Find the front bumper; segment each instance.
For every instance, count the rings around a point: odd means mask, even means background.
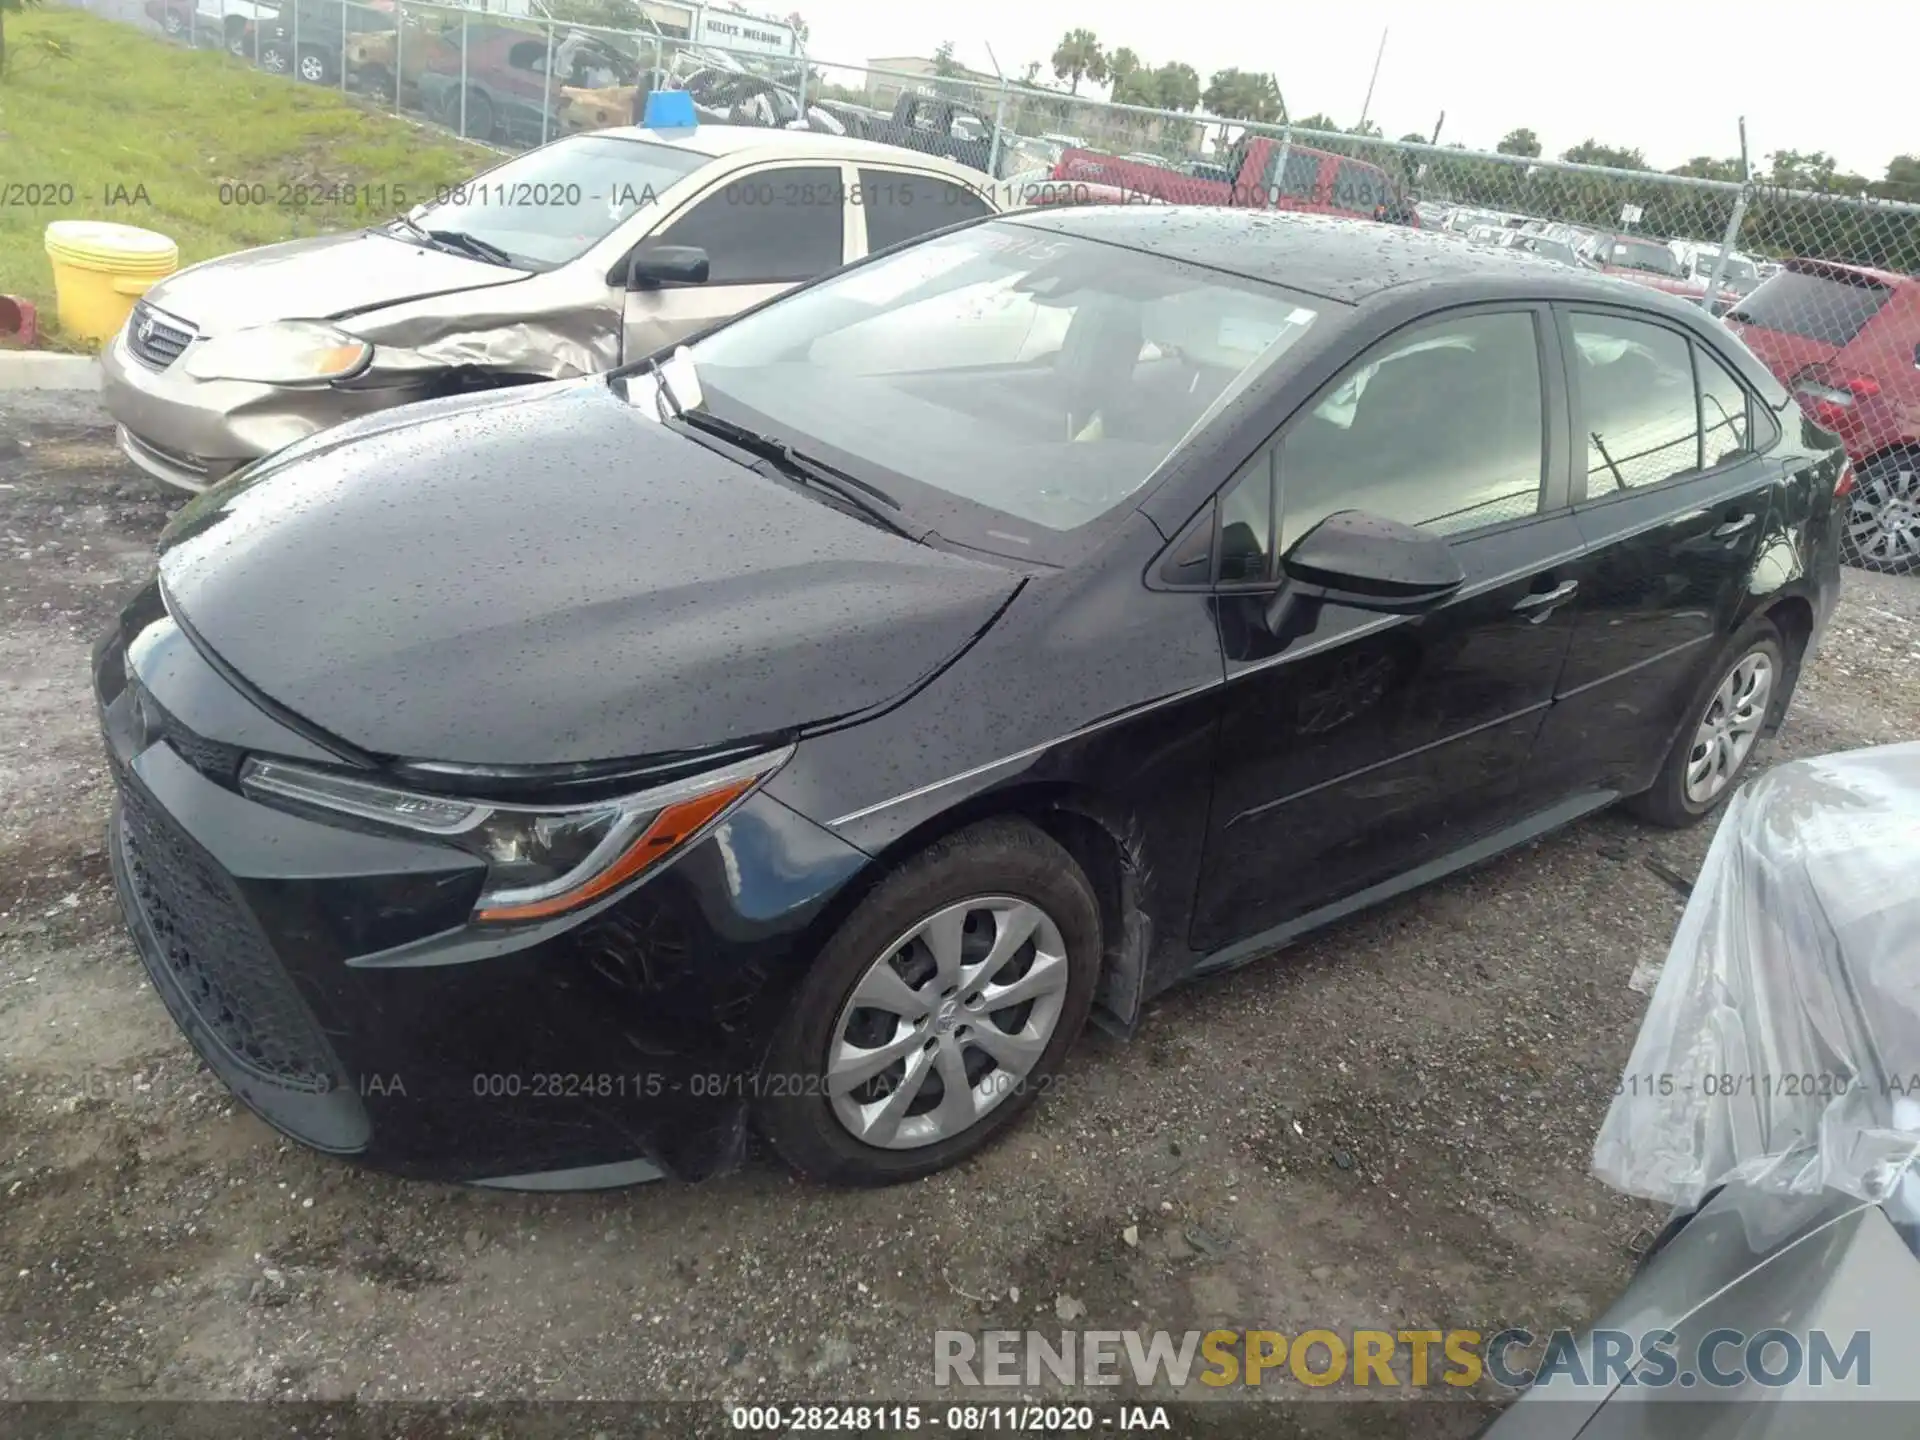
[[[408,837],[320,824],[249,800],[231,781],[248,750],[273,751],[272,727],[163,617],[137,622],[133,665],[118,631],[96,650],[95,690],[117,793],[109,847],[123,911],[153,984],[196,1050],[245,1105],[299,1142],[405,1176],[530,1188],[586,1188],[672,1174],[695,1179],[729,1165],[742,1150],[748,1097],[786,996],[817,946],[823,908],[868,859],[763,792],[644,883],[584,913],[511,929],[467,923],[485,868],[464,852]],[[181,718],[224,717],[220,735],[196,734]],[[305,741],[289,735],[287,753],[305,755]]]
[[[283,387],[249,382],[196,380],[184,372],[184,358],[157,370],[130,353],[124,329],[103,350],[100,358],[102,403],[117,425],[120,448],[137,466],[164,483],[197,493],[243,465],[334,424],[422,397],[418,388],[399,387],[356,390],[330,387]]]

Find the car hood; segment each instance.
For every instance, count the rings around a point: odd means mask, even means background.
[[[1021,584],[1014,571],[945,553],[877,528],[806,492],[743,467],[663,426],[599,378],[424,405],[324,432],[196,497],[163,534],[160,573],[169,606],[200,644],[263,697],[347,744],[381,757],[502,766],[556,765],[676,754],[776,735],[886,706],[938,672],[990,624]]]
[[[144,297],[156,308],[193,324],[201,334],[215,334],[282,319],[336,318],[406,300],[524,280],[528,273],[403,241],[371,230],[297,240],[248,250],[202,263],[164,279]]]

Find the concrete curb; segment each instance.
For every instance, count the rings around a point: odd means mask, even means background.
[[[0,351],[0,392],[27,390],[60,391],[98,391],[101,386],[100,366],[92,356],[34,351]]]

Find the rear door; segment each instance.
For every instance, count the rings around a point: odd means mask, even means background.
[[[1633,793],[1650,781],[1704,672],[1741,612],[1757,555],[1769,531],[1777,468],[1762,455],[1775,437],[1766,412],[1711,350],[1684,331],[1638,313],[1594,309],[1565,309],[1557,315],[1569,374],[1575,436],[1574,515],[1589,552],[1580,569],[1572,650],[1536,749],[1537,783],[1561,790],[1596,789]]]
[[[1545,306],[1452,311],[1399,331],[1370,350],[1246,467],[1219,500],[1217,612],[1228,674],[1209,829],[1191,944],[1206,952],[1259,933],[1456,850],[1541,805],[1522,785],[1529,751],[1565,659],[1572,628],[1564,612],[1581,540],[1565,503],[1564,399],[1550,315]],[[1327,515],[1351,508],[1420,526],[1449,539],[1468,580],[1450,603],[1421,617],[1384,616],[1329,605],[1306,635],[1274,637],[1260,619],[1284,551]]]
[[[671,286],[626,293],[623,306],[623,359],[636,359],[804,282],[839,268],[851,257],[846,213],[847,179],[839,163],[770,166],[727,174],[674,215],[637,248],[641,251],[660,245],[701,247],[708,255],[710,270],[706,284]]]
[[[853,259],[918,238],[945,227],[992,213],[992,206],[975,191],[949,177],[895,167],[862,166],[855,170],[851,191],[849,255]]]

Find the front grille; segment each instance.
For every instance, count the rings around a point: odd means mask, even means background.
[[[163,740],[186,762],[208,777],[228,786],[234,785],[245,757],[244,750],[199,735],[190,729],[159,703],[128,666],[126,681],[132,704],[136,706],[144,742]]]
[[[280,1087],[320,1094],[341,1084],[336,1062],[311,1013],[228,878],[213,859],[172,821],[134,778],[121,773],[122,844],[131,891],[157,941],[163,990],[169,986],[222,1045],[232,1062],[256,1078]]]
[[[135,357],[155,370],[164,370],[178,358],[196,337],[195,329],[186,323],[165,315],[142,300],[136,304],[128,320],[126,332],[128,348]]]

